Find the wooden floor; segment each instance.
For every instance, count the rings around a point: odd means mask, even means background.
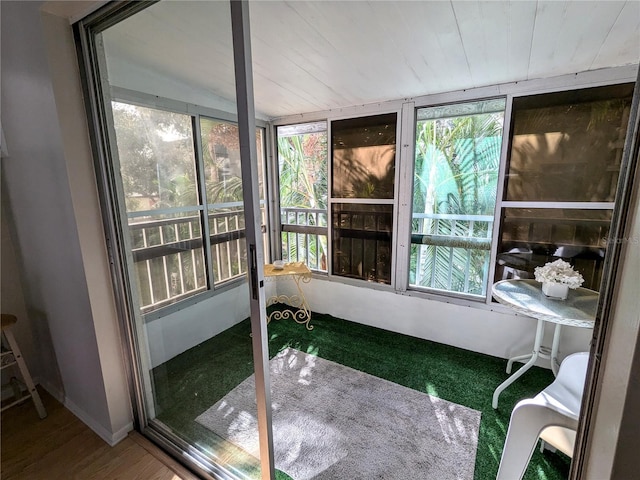
[[[3,480],[103,479],[108,480],[196,480],[197,478],[139,434],[135,432],[112,448],[45,391],[42,396],[48,415],[44,420],[40,420],[31,401],[11,408],[1,414],[1,464],[0,475]]]

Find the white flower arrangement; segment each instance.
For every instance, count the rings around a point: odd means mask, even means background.
[[[559,259],[555,261],[547,263],[541,267],[536,267],[534,271],[535,280],[542,283],[547,282],[564,284],[573,289],[580,287],[584,281],[583,276],[572,267],[568,262]]]

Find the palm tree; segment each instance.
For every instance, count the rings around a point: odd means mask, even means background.
[[[293,135],[289,136],[277,136],[278,147],[280,194],[280,208],[295,208],[321,210],[327,211],[327,155],[326,132]],[[283,257],[290,259],[301,258],[310,258],[310,263],[322,266],[327,253],[327,240],[326,235],[311,236],[308,243],[306,238],[308,234],[291,234],[283,233]],[[303,219],[296,215],[295,224],[309,226],[326,226],[326,213],[322,215],[309,212]],[[288,223],[289,219],[283,219],[283,223]]]
[[[462,215],[469,216],[492,215],[496,199],[496,189],[500,154],[502,123],[502,114],[490,113],[417,122],[416,155],[414,181],[414,213]],[[490,243],[481,243],[481,249],[474,239],[490,237],[489,223],[457,219],[414,219],[412,233],[425,234],[461,238],[454,243],[444,241],[437,245],[431,239],[428,244],[412,245],[412,284],[470,293],[483,294],[489,257],[485,247]]]

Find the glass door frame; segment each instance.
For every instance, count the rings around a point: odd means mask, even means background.
[[[149,414],[145,399],[146,390],[143,369],[138,353],[142,347],[134,327],[137,305],[132,296],[131,280],[128,274],[127,257],[129,239],[122,228],[126,213],[118,201],[118,184],[108,161],[117,151],[108,119],[110,108],[104,104],[110,88],[102,72],[106,72],[106,61],[97,37],[102,31],[143,10],[156,2],[112,2],[73,25],[83,88],[98,190],[115,295],[116,306],[123,335],[123,347],[135,427],[174,456],[188,463],[189,467],[208,478],[236,478],[230,471],[166,429],[149,423]],[[256,131],[248,2],[229,0],[231,13],[230,17],[233,45],[242,180],[247,251],[250,312],[260,447],[260,462],[263,479],[275,478],[271,421],[271,399],[264,285],[264,251],[261,224],[256,145]]]
[[[230,0],[236,87],[236,95],[242,172],[243,194],[245,209],[245,225],[248,259],[248,272],[251,297],[250,302],[252,341],[255,379],[261,471],[263,479],[273,479],[275,476],[269,367],[265,292],[264,287],[264,251],[262,240],[256,145],[256,133],[249,11],[249,5],[247,0],[238,1]]]

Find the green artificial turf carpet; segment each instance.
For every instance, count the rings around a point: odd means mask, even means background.
[[[508,377],[505,372],[506,360],[371,327],[313,312],[312,332],[290,320],[279,320],[269,324],[269,353],[271,358],[284,348],[291,347],[482,412],[475,468],[475,480],[495,480],[512,408],[520,399],[532,397],[552,382],[554,378],[550,370],[534,367],[501,394],[499,408],[495,411],[491,406],[493,390]],[[257,463],[196,422],[196,418],[253,373],[250,326],[247,320],[153,369],[157,418],[184,438],[216,456],[218,460],[245,474],[259,478]],[[562,454],[547,451],[543,454],[536,449],[525,475],[524,480],[562,480],[568,477],[570,459]],[[284,472],[277,472],[277,480],[290,479]],[[406,472],[406,478],[411,478],[411,472]]]

